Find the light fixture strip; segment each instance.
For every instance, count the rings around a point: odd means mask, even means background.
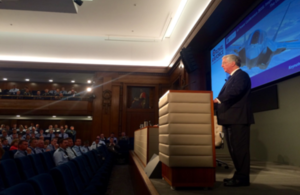
[[[170,37],[178,21],[180,16],[182,13],[185,6],[187,2],[187,0],[182,0],[177,10],[177,11],[174,16],[173,16],[171,21],[166,32],[164,37]]]

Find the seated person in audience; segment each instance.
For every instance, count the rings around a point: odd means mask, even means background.
[[[38,131],[40,130],[39,125],[40,124],[36,124],[35,126],[37,132]]]
[[[45,133],[49,133],[51,129],[52,130],[53,130],[53,126],[51,125],[49,125],[48,129],[45,130]],[[54,132],[55,134],[55,131]]]
[[[67,133],[65,133],[63,128],[60,128],[59,137],[59,138],[63,138],[64,139],[69,137]]]
[[[50,151],[51,150],[47,150],[48,145],[50,144],[49,140],[44,140],[44,147],[46,151]]]
[[[44,144],[44,140],[41,140],[41,139],[37,141],[37,146],[35,150],[37,155],[39,153],[44,153],[46,151],[45,148]]]
[[[60,92],[61,93],[59,88],[58,87],[55,91],[54,95],[57,96],[59,96]]]
[[[24,130],[22,131],[24,131],[28,130],[28,126],[26,125],[24,125]]]
[[[5,129],[9,135],[11,134],[11,130],[9,125],[7,125],[6,124]]]
[[[59,133],[55,133],[55,138],[59,139],[60,137],[59,138]]]
[[[64,94],[68,94],[68,92],[64,89],[66,88],[62,87],[61,92],[61,94],[66,95]]]
[[[73,159],[76,158],[76,154],[75,153],[72,149],[72,148],[74,144],[72,139],[70,138],[66,138],[68,141],[68,147],[66,149],[67,154],[68,154],[69,159]]]
[[[13,124],[13,127],[10,129],[12,130],[16,129],[18,131],[20,130],[17,128],[17,124]]]
[[[1,124],[0,129],[0,131],[5,130],[7,130],[5,128],[5,124]]]
[[[33,138],[31,139],[30,139],[28,148],[30,148],[32,152],[32,154],[36,154],[37,140],[38,139]]]
[[[18,133],[18,139],[21,140],[22,140],[23,135],[21,134],[23,133]]]
[[[75,95],[77,93],[73,87],[68,93],[68,94]]]
[[[82,151],[81,140],[82,139],[76,139],[75,145],[72,147],[72,149],[77,157],[82,155],[84,152]]]
[[[30,96],[31,95],[31,91],[30,93],[29,88],[28,89],[26,86],[25,91],[23,94],[25,96]]]
[[[36,139],[36,135],[33,131],[30,135],[31,139],[34,138]]]
[[[11,136],[11,140],[18,139],[18,134],[17,133],[13,133]]]
[[[59,129],[57,124],[55,124],[53,129],[55,133],[56,132],[60,132],[60,127]]]
[[[2,148],[6,150],[9,150],[10,148],[10,146],[7,139],[6,138],[2,138],[2,142],[1,140],[2,144]]]
[[[42,136],[38,137],[39,140],[43,140],[43,142],[45,138]]]
[[[38,132],[34,126],[31,131],[31,133],[33,133],[37,135],[38,135]]]
[[[42,94],[41,96],[41,91],[37,91],[37,94],[35,95],[35,99],[43,99]]]
[[[31,138],[31,136],[27,134],[24,139],[25,141],[29,142]]]
[[[65,132],[69,129],[67,124],[66,126],[65,124],[64,128]]]
[[[23,125],[19,125],[19,131],[18,132],[23,134],[24,130]]]
[[[126,136],[125,132],[122,132],[121,134],[121,138],[120,136],[119,140],[124,140],[128,141],[130,139]]]
[[[7,140],[9,145],[10,143],[11,145],[12,139],[11,141],[10,135],[9,137],[6,131],[7,130],[3,130],[2,133],[2,138],[8,139]]]
[[[100,135],[100,140],[103,140],[101,141],[106,142],[107,139],[105,137],[103,133],[101,134]]]
[[[15,97],[14,95],[13,99],[23,99],[23,94],[22,96],[20,91],[17,91],[15,95],[14,93]]]
[[[53,86],[52,90],[49,91],[49,94],[52,96],[54,96],[56,92],[56,88],[54,87]]]
[[[110,137],[109,141],[110,141],[107,145],[108,150],[113,153],[119,155],[121,154],[117,151],[121,148],[114,142],[114,138],[112,137]]]
[[[81,151],[84,153],[88,153],[86,152],[90,151],[89,142],[88,140],[84,141],[84,147],[83,145]]]
[[[69,160],[68,153],[67,155],[66,149],[68,145],[68,140],[66,139],[60,139],[58,140],[59,148],[54,152],[53,157],[54,161],[56,166],[58,166],[62,164],[67,163]]]
[[[29,127],[28,128],[31,132],[33,127],[34,127],[34,123],[31,123]]]
[[[56,95],[55,99],[63,99],[64,97],[62,93],[58,93],[60,94]]]
[[[51,140],[51,142],[47,147],[47,151],[50,150],[48,151],[53,151],[57,149],[57,138],[55,138]]]
[[[17,134],[17,130],[15,129],[14,128],[11,132],[10,138],[11,137],[12,139],[13,134]]]
[[[51,96],[50,92],[49,94],[49,89],[45,89],[44,93],[41,95],[46,96]]]
[[[28,148],[28,142],[24,140],[20,140],[22,141],[19,141],[18,145],[18,149],[16,153],[14,154],[14,158],[19,158],[24,157],[28,155],[31,155],[32,153],[32,152],[30,148]]]
[[[110,142],[110,138],[114,138],[113,139],[116,144],[118,141],[116,137],[115,138],[113,131],[108,139],[107,137],[108,142],[109,140]]]
[[[13,88],[9,90],[9,93],[13,95],[15,95],[18,90],[19,92],[19,89],[15,86],[17,85],[13,85]]]
[[[43,129],[40,129],[38,134],[36,135],[39,137],[44,136],[42,137],[46,137],[46,135],[44,133]]]
[[[70,126],[70,127],[71,128],[64,132],[68,134],[68,136],[72,138],[73,140],[73,142],[76,138],[76,131],[74,130],[74,126]],[[62,125],[61,128],[63,128]]]
[[[45,136],[51,140],[54,138],[55,138],[55,134],[53,133],[53,129],[50,129],[49,133]]]
[[[22,138],[24,140],[28,134],[30,138],[30,130],[29,129],[27,130],[26,131]]]
[[[94,141],[90,147],[91,151],[92,150],[96,149],[102,145],[105,145],[105,141],[104,143],[101,139],[100,141],[100,137],[98,136],[97,136],[95,141]]]
[[[9,150],[18,150],[18,147],[19,139],[16,139],[12,141],[11,146]]]

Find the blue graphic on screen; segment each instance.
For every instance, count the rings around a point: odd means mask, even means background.
[[[222,57],[227,54],[234,54],[239,56],[242,60],[241,69],[247,72],[251,78],[252,88],[258,87],[259,86],[300,71],[300,13],[299,9],[300,5],[300,0],[265,0],[250,14],[226,37],[216,46],[211,51],[212,90],[216,99],[228,75],[221,66],[222,62]]]

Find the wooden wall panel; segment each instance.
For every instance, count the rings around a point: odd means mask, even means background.
[[[115,133],[115,136],[119,136],[121,132],[121,129],[119,129],[119,116],[120,108],[119,110],[120,98],[120,86],[113,86],[112,89],[112,94],[111,111],[111,116],[110,133],[113,132]],[[106,135],[104,136],[108,136],[110,135]]]
[[[139,129],[140,124],[143,124],[145,120],[148,121],[150,120],[153,123],[158,120],[157,119],[155,115],[155,109],[129,109],[127,110],[126,121],[127,121],[126,126],[126,132],[128,136],[133,137],[134,135],[134,131],[138,129]]]
[[[92,101],[66,101],[44,100],[22,100],[4,99],[0,99],[0,114],[5,115],[70,115],[74,116],[79,115],[87,116],[92,114]]]

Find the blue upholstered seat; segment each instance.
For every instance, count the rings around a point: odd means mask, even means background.
[[[29,155],[29,157],[33,165],[36,172],[36,173],[41,174],[41,173],[45,173],[47,172],[41,158],[43,157],[40,155]]]
[[[53,179],[50,174],[46,173],[42,173],[44,174],[40,174],[26,181],[27,182],[32,185],[36,193],[36,194],[41,195],[58,195],[58,193],[55,185]]]
[[[26,180],[30,178],[35,176],[36,174],[35,170],[34,169],[33,164],[29,157],[30,156],[27,156],[23,157],[15,159],[16,162],[19,169],[19,172],[23,180]]]
[[[0,191],[0,195],[36,195],[36,194],[33,188],[30,184],[25,183],[21,183],[17,185],[16,185],[1,192]]]
[[[4,182],[4,186],[7,188],[8,188],[17,184],[18,184],[23,181],[22,180],[19,174],[17,166],[14,160],[10,159],[5,160],[1,161],[0,166],[1,174]]]
[[[43,163],[47,171],[48,171],[56,166],[55,165],[53,158],[53,153],[51,152],[46,152],[38,154],[39,156],[40,154]]]

